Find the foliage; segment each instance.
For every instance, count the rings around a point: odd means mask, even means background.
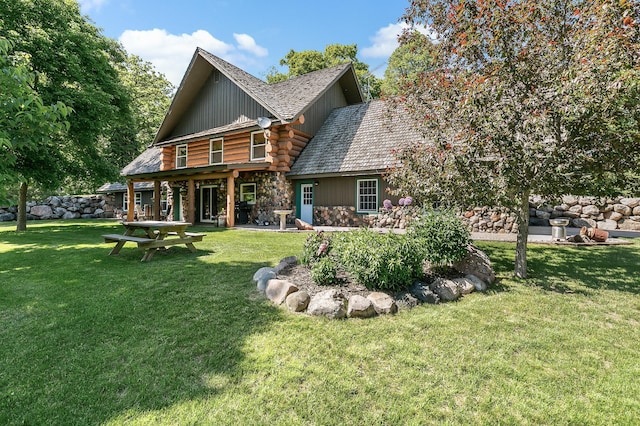
[[[66,120],[72,110],[59,101],[48,106],[34,87],[38,75],[30,71],[28,57],[24,55],[10,55],[12,43],[0,35],[0,105],[0,203],[13,203],[17,201],[7,189],[16,186],[25,176],[22,168],[25,164],[25,159],[36,154],[41,150],[46,149],[56,150],[58,146],[53,137],[67,129],[68,124]],[[27,176],[36,176],[41,180],[46,181],[48,177],[38,169],[27,172]]]
[[[398,46],[394,51],[389,58],[387,68],[385,69],[384,78],[381,83],[381,89],[382,93],[385,97],[397,95],[401,86],[405,86],[410,83],[415,84],[419,83],[420,75],[433,66],[433,60],[431,56],[432,43],[429,37],[417,31],[413,31],[410,38],[406,37],[407,42]]]
[[[336,283],[337,279],[337,272],[338,268],[334,259],[330,256],[324,256],[312,264],[310,271],[310,274],[313,281],[318,285],[332,285]]]
[[[407,231],[409,238],[413,239],[415,245],[425,259],[434,267],[447,266],[463,258],[467,253],[467,246],[471,243],[470,232],[468,228],[457,214],[452,210],[429,210],[423,212],[419,217],[411,221]]]
[[[55,138],[55,144],[42,144],[38,142],[33,149],[18,158],[15,166],[25,179],[49,189],[54,189],[63,184],[67,178],[83,184],[88,191],[107,180],[116,179],[125,157],[132,158],[138,151],[138,147],[128,147],[126,156],[120,146],[130,144],[131,136],[136,134],[131,109],[131,99],[120,79],[114,65],[123,62],[125,57],[123,49],[113,40],[102,35],[99,29],[82,16],[77,2],[62,0],[0,0],[0,11],[5,27],[0,29],[0,35],[13,41],[13,54],[26,56],[31,72],[36,76],[31,87],[42,98],[44,105],[52,105],[61,102],[75,112],[68,117],[69,129]]]
[[[332,253],[338,260],[339,264],[357,281],[370,289],[393,290],[391,291],[406,289],[418,278],[422,275],[422,267],[423,259],[411,240],[404,235],[389,233],[381,234],[366,228],[362,228],[354,231],[334,236]]]
[[[438,200],[454,203],[462,207],[485,204],[510,208],[516,215],[519,229],[515,274],[526,278],[526,245],[528,230],[528,195],[554,196],[565,193],[599,195],[609,195],[628,181],[624,171],[635,170],[640,156],[640,9],[631,1],[579,0],[528,0],[497,2],[454,0],[430,0],[412,3],[403,19],[410,25],[428,25],[437,35],[437,42],[428,48],[434,64],[418,76],[400,82],[399,95],[394,99],[412,119],[427,142],[411,142],[399,150],[398,157],[402,166],[389,172],[389,182],[401,192],[409,191],[424,203]],[[415,33],[409,30],[401,40],[403,44],[411,44]]]
[[[274,66],[266,76],[266,81],[270,84],[280,82],[296,76],[350,62],[352,63],[364,94],[368,94],[373,98],[378,98],[381,90],[381,81],[369,72],[369,66],[357,59],[357,45],[353,44],[351,45],[332,44],[326,46],[324,52],[310,50],[298,52],[291,49],[284,58],[280,60],[280,66],[285,66],[289,69],[287,73],[281,73]]]
[[[311,266],[317,262],[323,255],[328,255],[331,247],[332,234],[320,231],[315,233],[310,233],[307,237],[304,244],[302,253],[300,257],[300,262],[304,265]],[[324,243],[324,246],[321,248]]]

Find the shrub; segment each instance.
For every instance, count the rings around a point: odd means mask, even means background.
[[[331,243],[331,235],[322,231],[315,233],[311,233],[307,236],[300,259],[301,263],[308,266],[312,266],[316,262],[322,257],[329,254]],[[319,250],[324,243],[326,245],[323,250]]]
[[[427,210],[410,223],[407,234],[413,241],[425,260],[435,267],[447,266],[463,258],[467,253],[467,247],[471,242],[469,230],[460,217],[451,210]]]
[[[326,256],[321,258],[316,262],[312,266],[310,271],[312,280],[318,285],[331,285],[337,282],[337,265],[331,256]]]
[[[380,234],[364,228],[358,230],[342,234],[333,240],[333,253],[342,267],[357,281],[370,289],[390,290],[394,291],[406,289],[422,274],[422,259],[406,236],[392,233]]]

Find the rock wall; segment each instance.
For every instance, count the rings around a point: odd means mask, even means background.
[[[56,196],[48,197],[44,202],[37,202],[31,201],[26,204],[27,215],[27,220],[62,219],[81,219],[114,218],[114,208],[115,200],[112,196],[102,195],[93,195],[91,196]],[[17,206],[0,208],[0,221],[12,221],[17,219]]]

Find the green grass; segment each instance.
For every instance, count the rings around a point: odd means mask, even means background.
[[[507,424],[637,424],[640,410],[640,239],[629,246],[571,248],[529,245],[530,280],[512,279],[514,248],[510,243],[477,243],[492,258],[499,280],[486,294],[474,293],[453,304],[421,305],[413,310],[366,320],[333,321],[290,313],[263,300],[251,279],[255,270],[301,252],[305,234],[195,228],[208,234],[193,254],[183,247],[172,247],[169,253],[158,253],[150,263],[140,263],[142,252],[129,243],[117,257],[106,256],[112,245],[102,243],[102,233],[122,232],[121,226],[111,221],[31,222],[27,233],[14,233],[15,223],[0,224],[0,424],[87,424],[340,425]]]

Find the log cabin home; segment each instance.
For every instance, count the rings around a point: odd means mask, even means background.
[[[145,182],[154,186],[154,194],[161,194],[164,187],[169,188],[167,197],[153,196],[153,216],[159,220],[161,209],[160,200],[166,198],[171,208],[171,218],[196,223],[215,223],[220,215],[225,215],[227,227],[245,223],[273,223],[277,216],[273,210],[292,210],[289,221],[296,217],[315,225],[360,226],[366,216],[377,213],[384,198],[393,198],[384,194],[383,174],[393,161],[392,149],[402,142],[418,136],[407,126],[395,125],[385,118],[384,101],[365,102],[353,67],[349,62],[273,84],[269,84],[198,47],[151,146],[121,171],[127,181],[129,204],[135,203],[135,185]],[[131,208],[127,218],[133,220]]]

